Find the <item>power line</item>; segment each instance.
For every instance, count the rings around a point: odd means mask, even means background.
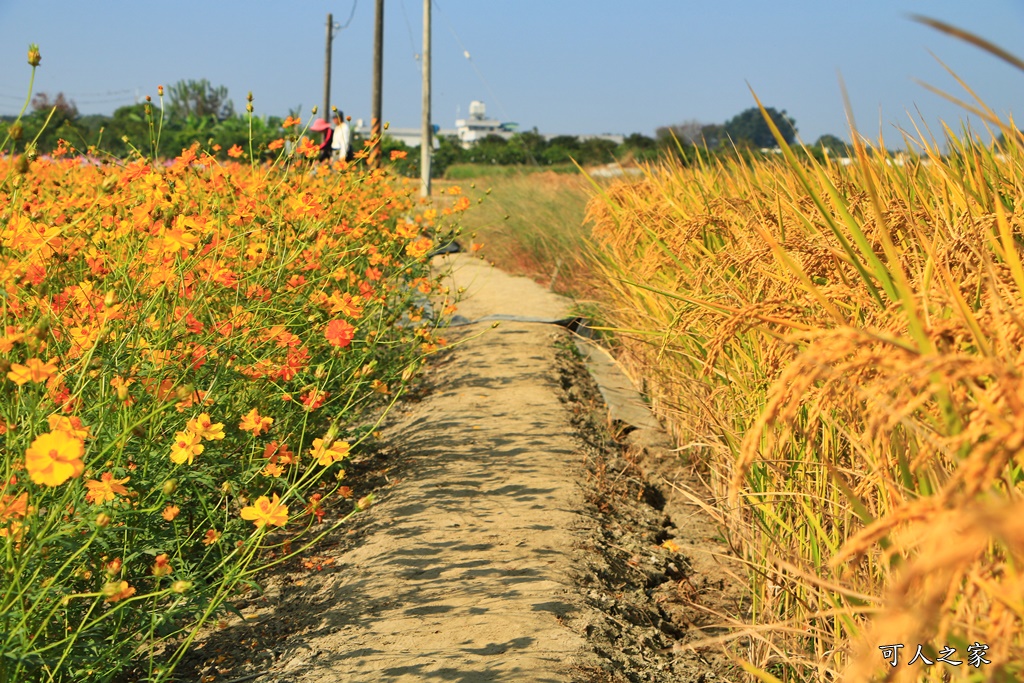
[[[358,2],[358,0],[353,0],[353,5],[348,18],[346,22],[337,29],[339,31],[346,29],[350,25],[354,15]]]
[[[492,99],[498,106],[505,120],[510,118],[502,103],[498,98],[471,57],[470,53],[463,43],[446,15],[442,12],[440,7],[436,0],[432,0],[434,5],[441,13],[447,26],[461,49],[463,50],[463,55],[470,64]]]
[[[410,45],[413,53],[414,61],[419,62],[420,60],[420,53],[417,51],[413,32],[409,18],[405,7],[404,0],[400,0],[400,4],[407,29]]]

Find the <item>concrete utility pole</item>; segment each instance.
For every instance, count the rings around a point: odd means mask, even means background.
[[[376,0],[375,12],[372,103],[371,138],[377,142],[371,150],[369,161],[370,168],[378,168],[380,161],[380,138],[382,131],[381,99],[382,81],[383,16],[384,0]]]
[[[421,157],[421,197],[429,197],[431,193],[431,165],[432,143],[431,106],[431,0],[424,0],[423,17],[423,53],[422,57],[423,79],[422,112]]]
[[[327,17],[325,69],[324,86],[324,105],[321,118],[328,123],[330,122],[330,115],[329,111],[330,103],[331,54],[333,33],[333,21],[332,14],[328,12]]]

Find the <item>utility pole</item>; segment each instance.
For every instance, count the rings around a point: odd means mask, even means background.
[[[333,31],[333,22],[332,13],[327,13],[326,44],[325,68],[324,87],[324,105],[321,118],[328,123],[330,122],[329,112],[330,100],[331,57]]]
[[[424,0],[423,15],[423,52],[422,57],[423,79],[422,110],[421,161],[421,196],[425,198],[431,195],[431,165],[432,143],[431,106],[431,0]]]
[[[370,168],[378,168],[380,161],[380,141],[382,130],[382,116],[381,111],[383,28],[383,18],[384,0],[376,0],[375,11],[373,76],[372,100],[371,138],[375,143],[370,152],[369,163]]]

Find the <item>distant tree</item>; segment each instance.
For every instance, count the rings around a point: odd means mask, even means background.
[[[820,136],[814,144],[814,147],[823,150],[827,150],[827,153],[833,156],[840,157],[849,156],[850,152],[850,145],[836,136],[831,134],[825,134]]]
[[[705,124],[701,129],[699,138],[693,144],[713,149],[725,143],[727,136],[724,126],[720,124]]]
[[[654,150],[657,146],[657,140],[640,133],[634,133],[624,137],[623,146],[637,150]]]
[[[540,162],[547,147],[546,139],[535,130],[516,133],[509,142],[521,151],[524,158],[531,162]]]
[[[48,115],[51,110],[55,108],[57,109],[51,122],[56,121],[58,126],[64,121],[73,121],[79,117],[79,111],[73,100],[66,99],[63,92],[59,92],[56,97],[51,101],[50,96],[45,92],[39,92],[34,95],[31,101],[31,108],[36,112],[41,112]]]
[[[756,148],[769,148],[778,147],[777,142],[760,110],[754,107],[741,112],[725,123],[723,127],[724,134],[735,143],[746,141]],[[795,120],[787,115],[785,110],[778,111],[768,106],[765,110],[782,135],[787,144],[791,144],[795,140],[796,130]]]
[[[184,120],[191,116],[198,118],[215,117],[219,122],[234,116],[234,105],[228,97],[228,92],[225,86],[213,87],[206,78],[199,81],[191,80],[182,80],[167,88],[168,99],[167,114],[174,119]]]
[[[655,132],[657,139],[665,145],[672,143],[673,137],[683,144],[690,145],[699,145],[703,144],[704,135],[703,134],[704,130],[709,124],[703,123],[695,119],[690,119],[682,123],[669,126],[658,127]]]

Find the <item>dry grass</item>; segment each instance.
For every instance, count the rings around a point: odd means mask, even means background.
[[[789,154],[780,162],[713,162],[686,169],[667,161],[647,169],[644,179],[599,190],[587,213],[602,254],[603,294],[626,361],[680,441],[708,472],[717,496],[730,502],[724,514],[732,540],[752,565],[753,610],[742,618],[759,629],[742,655],[758,680],[941,680],[945,679],[1017,680],[1024,675],[1024,528],[1021,466],[1024,462],[1024,236],[1024,139],[1005,122],[1006,146],[998,151],[965,133],[948,137],[950,153],[922,134],[904,142],[922,154],[891,162],[881,141],[849,166],[821,165]],[[920,643],[933,653],[948,644],[962,661],[975,641],[988,645],[989,666],[906,666]],[[888,667],[878,647],[903,642],[899,667]]]
[[[473,200],[471,207],[458,219],[463,232],[465,246],[472,242],[482,246],[480,254],[508,272],[530,276],[559,293],[575,296],[585,295],[587,291],[583,254],[585,241],[589,234],[589,226],[584,224],[585,207],[590,195],[590,184],[582,174],[555,173],[549,171],[480,178],[475,180],[457,182],[463,192]]]

